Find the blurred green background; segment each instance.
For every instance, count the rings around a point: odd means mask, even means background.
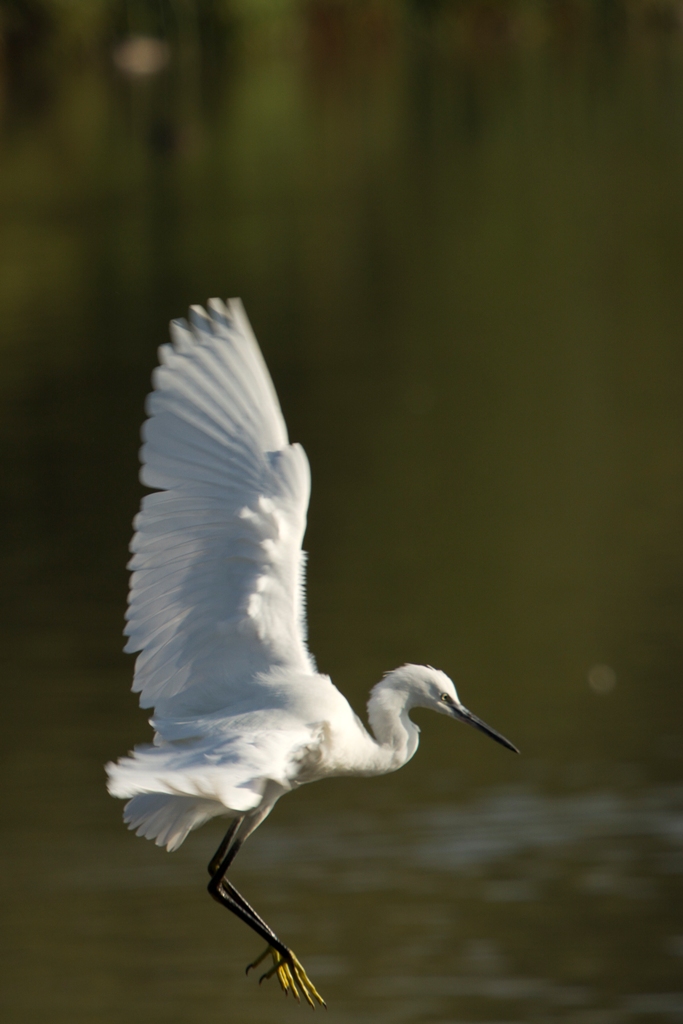
[[[204,893],[206,864],[220,836],[218,821],[195,834],[172,856],[125,832],[119,804],[106,796],[102,765],[151,735],[129,687],[133,663],[121,653],[129,527],[140,497],[136,455],[145,392],[169,319],[211,296],[242,295],[274,377],[293,439],[303,442],[313,467],[313,494],[307,538],[311,650],[359,710],[381,673],[406,661],[429,662],[452,674],[466,704],[522,747],[521,758],[444,719],[419,713],[423,744],[413,762],[394,777],[322,783],[283,800],[236,862],[235,882],[301,958],[330,1005],[329,1022],[632,1024],[683,1021],[683,695],[683,4],[666,0],[462,0],[196,0],[4,0],[0,5],[0,198],[2,694],[0,1005],[10,1024],[191,1024],[292,1021],[309,1012],[241,973],[261,943]]]

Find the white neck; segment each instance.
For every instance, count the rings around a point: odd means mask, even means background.
[[[368,764],[368,774],[381,774],[397,770],[414,756],[419,743],[419,727],[412,722],[409,716],[409,711],[414,705],[411,694],[392,673],[373,688],[368,704],[368,720],[375,738],[373,754],[371,758],[372,764]]]

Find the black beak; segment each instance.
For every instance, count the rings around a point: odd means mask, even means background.
[[[516,753],[520,753],[517,747],[513,744],[501,734],[489,726],[461,705],[459,706],[453,706],[453,713],[456,718],[466,723],[471,725],[508,749]]]

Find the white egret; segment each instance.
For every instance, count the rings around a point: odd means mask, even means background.
[[[227,871],[242,844],[284,794],[305,783],[333,776],[386,774],[400,768],[416,753],[419,730],[410,717],[411,708],[425,707],[476,727],[513,751],[514,745],[463,707],[450,677],[430,667],[407,665],[389,673],[372,690],[368,705],[369,732],[328,677],[318,672],[306,644],[303,541],[310,488],[309,466],[302,446],[290,444],[275,390],[240,300],[210,300],[207,312],[192,306],[189,319],[171,323],[172,345],[162,345],[143,431],[141,481],[154,491],[146,496],[134,524],[126,651],[138,652],[133,686],[143,708],[154,708],[154,742],[107,766],[111,795],[127,799],[123,820],[139,834],[175,851],[190,831],[213,817],[226,816],[233,821],[209,866],[211,896],[239,917],[268,944],[256,965],[270,953],[274,965],[262,977],[277,975],[283,990],[299,998],[299,987],[311,1006],[324,1003],[296,957],[227,879]]]

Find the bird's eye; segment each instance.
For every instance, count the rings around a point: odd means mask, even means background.
[[[444,692],[441,696],[441,700],[447,703],[452,703],[452,699],[449,694],[445,693]]]

